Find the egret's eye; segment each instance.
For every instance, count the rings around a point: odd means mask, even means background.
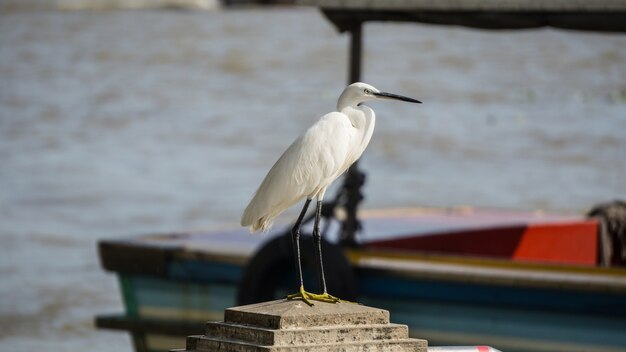
[[[366,88],[365,90],[364,88],[364,93],[368,95],[372,93],[371,92],[370,90]]]

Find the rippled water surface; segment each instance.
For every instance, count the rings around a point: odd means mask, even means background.
[[[85,12],[24,11],[0,13],[0,343],[0,349],[10,351],[62,350],[67,351],[131,351],[131,344],[126,334],[97,331],[91,326],[94,314],[122,310],[115,279],[100,269],[95,246],[98,238],[150,232],[236,226],[241,212],[266,171],[290,142],[320,115],[332,109],[345,83],[347,37],[336,33],[317,11],[306,9],[246,10],[207,12],[167,11]],[[364,208],[426,205],[441,206],[465,205],[581,213],[595,203],[626,195],[626,36],[542,29],[512,32],[491,32],[407,24],[368,24],[365,29],[364,80],[384,90],[416,97],[425,102],[422,106],[388,102],[372,103],[378,114],[377,129],[361,164],[368,173]],[[288,221],[292,212],[278,221]]]

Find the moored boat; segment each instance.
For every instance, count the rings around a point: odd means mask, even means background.
[[[393,321],[408,325],[412,335],[428,339],[431,345],[487,344],[504,351],[623,351],[626,346],[626,269],[600,266],[600,229],[598,220],[547,214],[465,208],[441,209],[420,208],[362,212],[361,217],[362,229],[357,246],[345,247],[326,242],[324,250],[329,291],[339,297],[390,310]],[[246,229],[142,236],[100,242],[100,253],[103,267],[118,274],[126,311],[122,314],[97,317],[98,327],[128,330],[132,335],[137,351],[157,351],[184,346],[184,336],[202,333],[205,320],[221,320],[223,310],[230,306],[283,297],[295,288],[290,236],[287,229],[279,227],[274,235],[250,235]],[[314,289],[317,281],[309,269],[305,274],[305,285]],[[326,238],[333,238],[338,223],[330,220]],[[303,244],[303,254],[312,253],[312,245]],[[305,255],[303,259],[306,268],[312,260]]]

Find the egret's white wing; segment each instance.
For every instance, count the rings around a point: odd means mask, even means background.
[[[338,112],[334,112],[325,115],[302,135],[294,141],[273,166],[259,187],[250,203],[244,211],[241,221],[241,226],[251,226],[251,231],[266,230],[271,226],[273,219],[285,210],[306,197],[312,198],[322,191],[337,177],[345,170],[344,166],[349,155],[350,147],[354,142],[354,129],[346,115]]]

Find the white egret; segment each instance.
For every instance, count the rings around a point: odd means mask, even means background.
[[[328,294],[325,281],[321,249],[321,234],[319,229],[322,201],[327,187],[350,167],[362,154],[370,141],[375,125],[375,112],[361,103],[375,99],[393,99],[415,103],[422,103],[414,99],[381,91],[368,84],[358,82],[347,86],[338,99],[337,110],[323,116],[303,134],[295,140],[272,167],[262,182],[243,214],[241,220],[241,226],[250,226],[251,233],[259,230],[266,231],[270,228],[275,217],[302,199],[306,199],[304,206],[291,231],[296,261],[296,270],[300,286],[297,293],[287,296],[291,299],[300,298],[308,304],[312,305],[311,299],[326,302],[338,302],[339,299]],[[318,294],[306,292],[303,283],[299,240],[301,223],[313,198],[317,199],[313,236],[322,292]]]

